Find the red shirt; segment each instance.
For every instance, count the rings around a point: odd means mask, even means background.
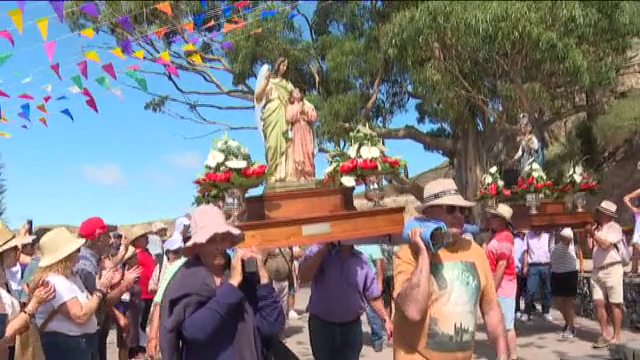
[[[154,295],[149,292],[149,284],[155,268],[155,260],[152,254],[145,248],[141,249],[136,249],[136,256],[138,261],[138,265],[142,268],[142,270],[139,281],[139,284],[141,288],[141,300],[148,300],[153,299]]]
[[[507,264],[500,284],[497,284],[497,295],[499,296],[510,297],[515,296],[517,287],[516,269],[515,265],[514,250],[514,239],[512,233],[507,230],[496,233],[492,240],[486,245],[486,254],[492,273],[495,274],[498,262],[506,260]]]

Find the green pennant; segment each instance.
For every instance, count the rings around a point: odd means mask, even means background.
[[[104,75],[95,79],[96,82],[107,90],[111,90],[111,88],[108,79]]]
[[[76,75],[72,77],[71,78],[71,79],[76,86],[81,90],[85,89],[82,83],[81,77],[80,75]]]
[[[6,53],[2,55],[0,55],[0,66],[5,64],[4,63],[14,54],[10,53]]]
[[[142,77],[139,77],[136,81],[136,82],[141,89],[146,92],[148,92],[148,89],[146,79]]]
[[[124,73],[132,79],[137,82],[139,78],[135,71],[131,70],[128,70]]]

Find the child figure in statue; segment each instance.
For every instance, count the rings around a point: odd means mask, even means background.
[[[315,176],[314,153],[314,140],[312,127],[312,123],[317,120],[317,116],[314,106],[306,101],[298,89],[294,89],[291,94],[286,111],[286,118],[291,128],[292,136],[291,145],[289,150],[293,161],[293,169],[295,180],[301,181],[313,179]]]
[[[519,120],[520,130],[520,134],[518,137],[518,141],[520,145],[517,153],[511,161],[513,163],[520,159],[520,174],[524,173],[525,168],[530,161],[535,161],[538,165],[543,166],[544,160],[543,148],[537,138],[533,133],[533,129],[529,121],[528,113],[522,113]]]

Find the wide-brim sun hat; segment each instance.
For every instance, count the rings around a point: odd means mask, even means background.
[[[191,250],[194,246],[205,244],[212,237],[218,234],[230,236],[231,240],[231,248],[244,240],[244,235],[241,230],[227,223],[224,213],[217,207],[208,203],[207,205],[202,205],[196,208],[192,215],[191,224],[191,239],[186,243],[184,247]]]
[[[32,244],[34,239],[36,239],[36,236],[26,235],[28,236],[17,236],[13,238],[9,241],[1,245],[0,246],[0,253],[1,253],[15,247],[20,247],[24,245],[31,244]]]
[[[151,227],[145,224],[139,224],[124,232],[130,241],[132,243],[137,240],[142,238],[144,236],[149,234],[153,232]]]
[[[0,247],[3,247],[10,243],[10,242],[16,238],[16,234],[9,230],[4,223],[0,223]]]
[[[158,222],[160,221],[153,223],[151,228],[152,232],[157,232],[164,229],[167,229],[167,226],[162,222]]]
[[[43,236],[39,243],[41,254],[41,258],[39,263],[39,267],[46,267],[56,263],[77,251],[85,244],[86,240],[74,235],[65,228],[63,226],[50,231]]]
[[[495,207],[497,208],[488,208],[485,210],[488,214],[496,216],[501,218],[507,221],[507,223],[511,223],[511,219],[513,214],[513,211],[511,207],[506,204],[502,203],[500,203]]]
[[[603,200],[596,208],[595,210],[612,217],[618,217],[617,212],[617,205],[614,203],[608,200]]]
[[[461,195],[458,188],[453,179],[449,178],[444,178],[440,179],[437,179],[430,182],[425,185],[423,191],[423,202],[415,207],[416,212],[421,213],[426,208],[432,206],[456,206],[469,208],[475,206],[475,202],[465,200]]]

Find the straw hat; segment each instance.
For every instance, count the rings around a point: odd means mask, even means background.
[[[595,210],[599,211],[604,214],[615,218],[616,217],[618,216],[616,212],[617,210],[617,205],[614,203],[608,200],[603,200],[596,208]]]
[[[511,223],[511,218],[513,214],[513,211],[511,207],[506,204],[502,203],[499,203],[496,208],[489,208],[485,210],[487,213],[504,219],[509,223]]]
[[[162,222],[156,222],[152,224],[151,231],[153,232],[157,232],[164,229],[167,229],[167,226]]]
[[[0,253],[1,253],[15,247],[20,247],[27,244],[31,244],[36,237],[37,236],[16,236],[9,241],[1,245],[0,246]]]
[[[130,240],[132,242],[141,237],[149,234],[152,232],[152,228],[149,226],[145,224],[139,224],[126,231],[125,234]]]
[[[557,235],[571,240],[572,242],[574,239],[574,233],[572,229],[568,227],[564,227]]]
[[[445,206],[474,207],[475,203],[466,200],[461,196],[457,186],[452,178],[442,178],[431,181],[424,186],[423,195],[423,200],[421,204],[415,207],[416,212],[421,213],[427,207],[440,205]]]
[[[79,249],[85,244],[86,240],[82,238],[73,235],[65,227],[60,227],[52,230],[45,234],[40,241],[39,244],[42,255],[40,260],[39,267],[44,267],[49,266],[67,257]]]
[[[126,262],[132,258],[135,254],[135,248],[131,246],[129,246],[125,255],[123,258],[122,262]]]
[[[232,246],[236,245],[244,240],[244,235],[241,230],[227,223],[225,216],[221,210],[215,206],[210,204],[197,207],[192,215],[191,224],[191,232],[192,236],[184,248],[189,248],[199,244],[205,244],[213,235],[220,234],[229,234],[232,238]]]

